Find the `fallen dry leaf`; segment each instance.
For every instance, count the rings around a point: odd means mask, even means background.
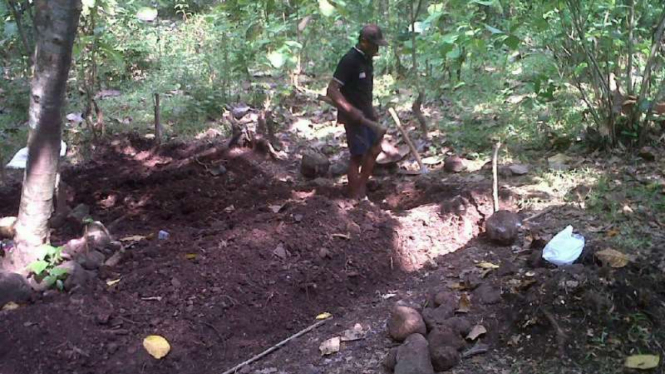
[[[281,204],[283,205],[270,205],[269,208],[274,214],[278,213],[283,209],[286,204]]]
[[[624,366],[627,368],[645,370],[656,368],[659,366],[660,361],[660,357],[655,355],[632,355],[634,356],[627,357]]]
[[[471,340],[475,340],[482,335],[486,334],[487,332],[486,328],[481,325],[477,325],[473,327],[473,328],[466,338],[466,339]]]
[[[106,282],[107,286],[109,286],[109,287],[119,283],[120,281],[120,279],[115,279],[117,280],[110,280]]]
[[[339,352],[340,348],[341,338],[339,337],[335,337],[325,341],[320,345],[319,350],[320,350],[322,355],[324,356],[333,354]]]
[[[618,236],[620,234],[620,230],[615,228],[608,231],[607,232],[607,236],[610,238]]]
[[[609,266],[613,268],[622,268],[626,266],[630,261],[627,255],[616,250],[612,249],[607,249],[595,253],[595,255],[600,261]]]
[[[350,235],[346,234],[332,234],[333,239],[334,238],[337,238],[342,239],[349,240],[351,239]]]
[[[150,335],[143,340],[143,345],[147,352],[156,359],[160,359],[166,356],[169,352],[171,348],[169,343],[164,337],[157,335]]]
[[[137,235],[133,235],[131,236],[130,236],[123,238],[120,239],[121,242],[136,242],[147,239],[146,236]]]
[[[323,320],[331,318],[333,316],[329,313],[327,311],[316,316],[316,320]]]
[[[457,310],[458,313],[469,313],[471,310],[471,303],[466,293],[462,293],[461,298],[460,296],[459,306]]]
[[[489,262],[482,262],[475,265],[478,267],[484,269],[498,269],[499,267],[499,266]]]
[[[355,324],[354,328],[353,329],[345,330],[343,333],[341,337],[341,341],[343,342],[360,340],[365,338],[366,334],[366,332],[360,324]]]
[[[2,308],[3,311],[8,311],[15,310],[19,308],[19,305],[13,302],[7,302]]]
[[[447,287],[453,290],[463,290],[467,289],[467,287],[464,283],[460,282],[456,282],[449,284]]]
[[[189,253],[185,255],[185,258],[189,260],[193,260],[197,258],[197,254],[193,253]]]

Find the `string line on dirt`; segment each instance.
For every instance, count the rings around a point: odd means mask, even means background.
[[[311,331],[324,324],[332,318],[327,318],[329,319],[322,320],[306,328],[286,339],[269,348],[261,353],[224,372],[223,374],[230,374],[235,373],[241,368],[261,359],[271,353],[277,350],[291,341]]]

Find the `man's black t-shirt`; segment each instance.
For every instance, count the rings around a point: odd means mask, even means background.
[[[347,101],[355,107],[362,111],[367,118],[375,120],[373,117],[372,103],[373,85],[373,68],[372,59],[367,57],[363,52],[354,47],[342,58],[337,67],[333,77],[342,86],[340,91]],[[338,122],[348,124],[348,117],[340,111],[338,113]]]

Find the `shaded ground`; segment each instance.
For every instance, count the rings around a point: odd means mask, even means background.
[[[126,241],[127,253],[118,266],[102,268],[90,286],[64,294],[49,292],[17,310],[0,312],[0,374],[47,373],[220,373],[313,323],[317,314],[330,311],[335,319],[249,368],[244,372],[277,373],[380,373],[382,359],[393,344],[384,331],[390,307],[398,300],[423,307],[431,294],[444,289],[471,296],[472,308],[467,317],[489,331],[481,340],[490,344],[491,352],[465,360],[454,372],[542,373],[553,365],[543,362],[543,357],[557,361],[562,348],[566,357],[560,372],[609,372],[604,364],[620,370],[622,358],[636,351],[663,352],[655,343],[662,337],[663,279],[654,262],[641,260],[619,270],[600,266],[592,253],[603,245],[591,239],[581,265],[563,272],[528,260],[544,244],[546,235],[558,232],[567,222],[587,219],[581,211],[570,208],[555,209],[525,227],[516,247],[497,247],[478,237],[483,220],[491,213],[488,178],[463,179],[434,173],[423,179],[387,174],[369,202],[355,204],[343,198],[340,185],[299,179],[294,153],[286,161],[270,161],[248,150],[234,150],[222,157],[198,161],[176,169],[170,165],[220,144],[218,140],[166,145],[156,154],[147,140],[130,135],[116,138],[97,150],[93,161],[67,169],[63,176],[73,189],[71,203],[90,205],[93,218],[110,224],[114,237],[145,236],[145,240]],[[319,343],[358,323],[369,331],[364,340],[344,344],[340,353],[329,357],[320,357]],[[142,339],[151,333],[165,336],[173,347],[168,357],[156,362],[141,348]],[[0,195],[0,215],[10,215],[17,210],[19,189],[17,184]],[[541,310],[548,310],[567,333],[564,345],[557,343],[552,325]],[[495,302],[483,304],[477,290],[485,287],[502,296]],[[76,235],[72,228],[55,232],[53,240],[63,242]],[[477,266],[482,260],[501,266],[489,272]],[[170,233],[168,241],[153,239],[160,229]],[[504,193],[505,207],[512,207],[511,195]],[[121,280],[110,287],[105,282]]]

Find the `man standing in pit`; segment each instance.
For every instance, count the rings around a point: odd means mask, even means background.
[[[377,123],[378,115],[372,104],[373,96],[373,65],[372,58],[378,54],[379,47],[388,45],[378,25],[370,24],[363,27],[359,36],[358,44],[345,54],[339,63],[327,90],[327,94],[338,109],[338,123],[344,124],[351,158],[348,173],[349,198],[362,199],[366,197],[366,186],[378,156],[381,152],[381,142],[386,131]]]

